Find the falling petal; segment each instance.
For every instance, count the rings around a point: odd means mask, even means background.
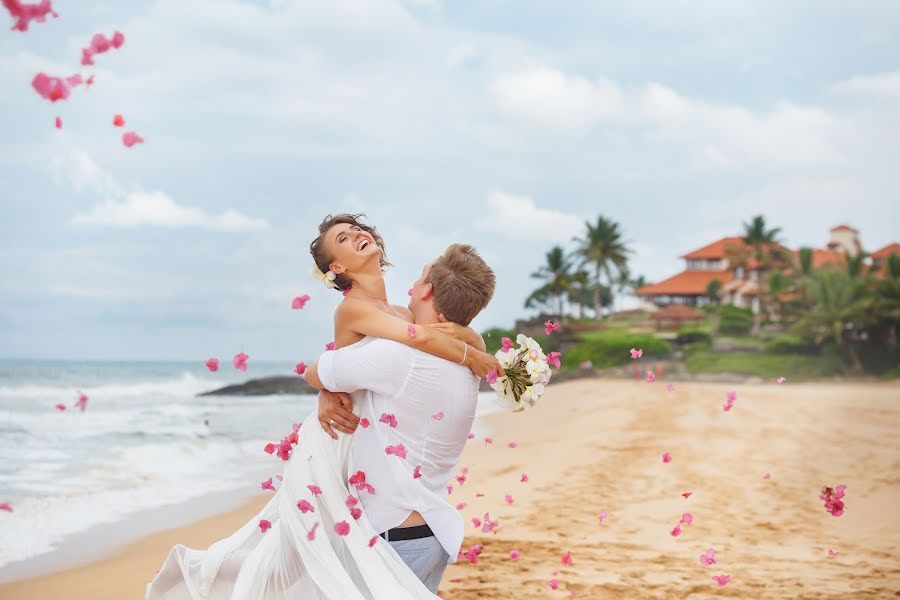
[[[137,144],[144,143],[144,139],[138,134],[135,132],[132,131],[123,133],[122,138],[122,142],[126,147],[130,148]]]
[[[205,364],[210,372],[216,372],[219,367],[219,358],[208,358]]]
[[[12,17],[17,20],[10,29],[23,32],[27,31],[31,20],[40,23],[44,23],[48,14],[55,18],[59,15],[53,11],[51,0],[42,0],[37,3],[29,4],[25,4],[19,0],[3,0],[2,5],[6,7]]]
[[[270,521],[263,519],[259,521],[259,527],[262,533],[264,533],[269,529],[273,526],[272,525]]]
[[[122,127],[125,125],[125,121],[124,117],[120,114],[116,114],[115,116],[114,114],[113,122],[114,126],[118,127]]]
[[[341,521],[334,524],[334,530],[338,535],[345,536],[349,534],[350,528],[349,524],[345,521]]]
[[[297,310],[303,309],[308,301],[310,300],[310,296],[308,294],[304,294],[304,295],[296,297],[292,301],[292,309]]]
[[[246,363],[249,358],[249,356],[243,352],[240,352],[233,357],[233,367],[238,370],[246,372],[248,367]]]

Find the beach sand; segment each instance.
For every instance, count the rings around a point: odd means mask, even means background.
[[[469,467],[468,480],[449,496],[452,503],[466,502],[467,545],[484,544],[478,565],[463,561],[447,569],[441,590],[446,598],[456,600],[565,597],[596,598],[880,598],[900,596],[900,387],[897,383],[841,383],[741,385],[678,383],[670,393],[662,383],[593,380],[551,385],[540,405],[524,413],[486,416],[494,443],[487,445],[482,437],[471,440],[460,465]],[[106,559],[89,565],[0,587],[0,598],[90,600],[143,598],[144,588],[174,543],[204,548],[251,518],[269,497],[263,496],[238,510],[142,539]],[[827,513],[817,496],[824,485],[846,484],[846,514],[836,518]],[[481,533],[469,520],[487,513],[500,524],[495,533]],[[708,547],[717,550],[717,564],[707,567],[698,561]],[[677,538],[670,533],[686,511],[694,517]],[[737,390],[737,399],[729,413],[722,410],[727,390]],[[734,578],[726,587],[718,587],[710,576],[724,574]],[[561,565],[561,557],[571,549],[573,564]],[[512,548],[522,553],[518,562],[508,558]],[[549,589],[550,579],[559,580],[559,591]],[[603,525],[597,515],[602,508],[608,513]],[[671,463],[663,463],[662,453],[671,452]]]

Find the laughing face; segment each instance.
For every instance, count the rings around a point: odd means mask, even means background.
[[[333,258],[330,264],[330,269],[337,275],[361,271],[369,263],[374,260],[376,264],[380,266],[381,251],[372,234],[368,233],[358,226],[340,222],[329,229],[323,239],[326,249]]]

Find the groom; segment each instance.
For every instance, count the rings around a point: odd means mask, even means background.
[[[317,363],[307,370],[306,380],[315,387],[336,393],[367,390],[357,417],[333,394],[320,397],[320,422],[354,434],[350,446],[353,474],[350,483],[356,490],[369,521],[429,590],[436,593],[447,562],[455,562],[463,539],[463,518],[447,500],[447,487],[468,438],[474,418],[480,380],[468,368],[386,339],[366,338],[356,344],[323,354]],[[409,306],[417,326],[435,324],[446,320],[465,326],[487,305],[493,294],[496,277],[472,246],[454,243],[441,256],[426,266],[412,288]],[[363,428],[355,429],[363,418]]]

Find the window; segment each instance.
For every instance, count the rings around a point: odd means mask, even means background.
[[[744,277],[744,271],[743,267],[737,267],[735,270],[735,279],[742,280]]]
[[[688,259],[687,262],[687,268],[690,270],[698,270],[702,269],[702,261],[697,259]]]
[[[751,281],[758,281],[759,276],[759,272],[756,270],[754,270],[750,272],[750,277]]]
[[[713,270],[717,270],[721,269],[722,260],[717,259],[711,259],[707,261],[707,269]]]

